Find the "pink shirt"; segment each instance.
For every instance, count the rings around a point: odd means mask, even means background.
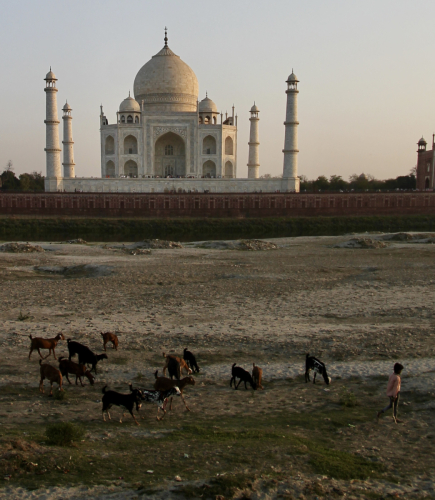
[[[400,391],[401,385],[401,379],[399,375],[395,373],[392,373],[389,378],[386,395],[389,397],[393,397],[395,398]]]

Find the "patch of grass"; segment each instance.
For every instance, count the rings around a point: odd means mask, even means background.
[[[127,365],[128,361],[128,359],[126,358],[112,358],[110,359],[111,363],[119,365]]]
[[[68,400],[68,395],[66,391],[64,389],[63,391],[57,390],[54,394],[54,399],[58,401],[64,401]]]
[[[378,463],[374,463],[362,457],[359,457],[349,453],[333,449],[329,449],[309,443],[308,447],[310,451],[310,457],[309,462],[316,473],[329,476],[338,479],[348,480],[353,479],[364,479],[375,476],[379,476],[385,469],[383,465]]]
[[[46,429],[46,434],[45,432],[47,438],[46,443],[50,445],[63,446],[71,446],[73,442],[81,441],[85,435],[85,430],[81,427],[74,424],[70,422],[61,422],[57,423],[49,424]]]
[[[21,310],[20,309],[20,313],[17,319],[19,320],[17,321],[24,321],[30,318],[30,316],[26,314],[23,314]]]
[[[352,391],[345,387],[343,387],[341,391],[339,402],[342,406],[347,407],[354,407],[359,405],[358,401],[356,396]]]

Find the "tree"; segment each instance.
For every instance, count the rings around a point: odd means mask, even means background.
[[[6,165],[6,171],[9,172],[14,170],[13,168],[13,164],[12,160],[8,160],[8,161]]]
[[[329,180],[330,186],[330,190],[334,191],[338,191],[342,190],[343,191],[347,189],[348,187],[348,183],[344,180],[343,180],[341,176],[337,175],[332,175]]]
[[[326,191],[330,188],[328,179],[324,176],[319,176],[314,182],[314,186],[313,186],[315,190],[324,191]]]
[[[0,176],[1,177],[2,185],[2,190],[19,190],[20,188],[20,182],[16,177],[13,171],[11,170],[5,170]]]

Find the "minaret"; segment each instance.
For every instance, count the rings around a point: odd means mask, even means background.
[[[57,183],[56,179],[61,177],[61,169],[59,135],[59,131],[58,126],[59,124],[57,108],[57,92],[56,83],[57,79],[50,66],[50,70],[45,79],[46,83],[46,88],[44,89],[46,93],[46,118],[45,122],[46,126],[46,176],[48,184],[46,182],[46,190],[50,191],[57,190]],[[55,180],[56,182],[49,182]]]
[[[71,113],[72,109],[67,101],[63,108],[63,119],[64,123],[63,130],[63,156],[64,178],[74,178],[75,176],[74,165],[75,167],[74,158],[72,131],[72,117]]]
[[[250,119],[250,139],[248,144],[249,146],[248,165],[248,179],[259,179],[259,144],[259,110],[254,101],[254,104],[250,111],[251,115]]]
[[[297,85],[299,82],[292,69],[292,74],[288,77],[286,95],[287,93],[287,103],[285,127],[285,140],[283,152],[284,153],[283,174],[283,179],[287,179],[287,190],[294,191],[299,191],[298,166],[298,124],[299,126],[297,103],[298,92]]]

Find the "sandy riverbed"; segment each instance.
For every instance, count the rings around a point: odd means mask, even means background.
[[[314,412],[317,404],[334,404],[344,386],[351,388],[373,415],[386,403],[384,395],[387,378],[396,359],[404,364],[402,398],[405,424],[395,427],[386,417],[378,424],[375,418],[346,430],[334,440],[350,452],[369,457],[375,449],[391,476],[356,482],[310,474],[309,470],[281,474],[274,487],[257,482],[242,498],[318,498],[367,498],[367,490],[378,498],[397,495],[404,498],[434,498],[434,461],[432,449],[435,401],[435,336],[434,332],[435,246],[428,240],[387,241],[385,248],[336,248],[351,237],[337,237],[306,237],[269,240],[278,248],[264,251],[240,251],[231,245],[191,243],[182,248],[152,249],[151,253],[135,254],[118,245],[38,243],[45,251],[34,253],[0,253],[1,353],[0,396],[4,403],[0,411],[0,428],[3,446],[20,425],[43,426],[47,418],[55,415],[66,420],[97,422],[101,419],[101,387],[106,384],[117,390],[126,390],[129,381],[151,389],[154,369],[162,369],[162,352],[181,354],[185,346],[196,354],[201,370],[196,387],[188,390],[190,415],[178,403],[178,418],[187,419],[199,413],[216,417],[252,412],[267,421],[267,411]],[[109,350],[94,388],[64,387],[73,394],[87,394],[75,406],[60,409],[38,392],[38,353],[28,360],[29,335],[51,338],[62,330],[66,338],[76,339],[101,353],[101,331],[113,331],[119,335],[120,351]],[[0,498],[134,498],[141,495],[127,481],[121,484],[81,486],[79,477],[60,489],[52,485],[29,492],[3,461],[4,485]],[[265,391],[255,393],[256,403],[251,403],[252,392],[241,391],[236,402],[229,387],[230,369],[234,361],[250,370],[253,362],[263,367]],[[313,387],[302,382],[304,358],[308,351],[326,362],[333,382],[327,389],[322,382]],[[172,498],[176,484],[164,477],[152,498]],[[59,342],[56,355],[66,355],[66,342]],[[167,427],[175,424],[174,415],[164,421]],[[373,389],[369,396],[363,391],[366,384]],[[279,400],[286,390],[291,397]],[[321,489],[306,486],[320,483]],[[155,407],[145,411],[154,416]],[[51,356],[46,362],[56,364]]]

